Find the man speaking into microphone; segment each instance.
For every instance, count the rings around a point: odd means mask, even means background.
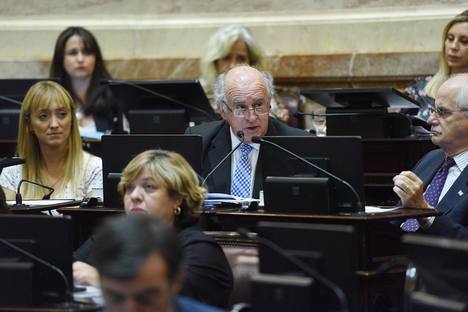
[[[263,179],[260,175],[260,164],[257,165],[260,149],[260,144],[252,143],[252,138],[258,136],[290,136],[309,135],[304,130],[292,128],[269,116],[271,99],[274,91],[271,75],[265,72],[261,72],[247,65],[239,65],[218,76],[214,84],[214,96],[223,120],[206,123],[186,129],[186,134],[198,134],[203,136],[203,176],[207,177],[206,182],[209,192],[225,193],[248,198],[252,197],[257,198],[262,187]],[[223,159],[227,155],[237,147],[233,153],[230,160],[228,159],[212,172],[211,172]]]

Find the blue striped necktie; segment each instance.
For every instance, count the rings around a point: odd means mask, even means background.
[[[249,159],[249,155],[253,148],[253,147],[247,144],[242,144],[240,147],[240,154],[241,154],[236,166],[233,179],[232,181],[231,194],[237,196],[246,198],[250,197],[250,190],[252,167],[251,163]]]

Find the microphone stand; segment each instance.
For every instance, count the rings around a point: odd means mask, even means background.
[[[202,183],[203,186],[205,186],[205,184],[208,178],[225,162],[244,142],[244,135],[243,131],[239,131],[241,130],[237,131],[236,135],[241,141],[217,164],[206,176],[203,180]]]
[[[275,143],[260,137],[253,137],[251,142],[258,143],[266,143],[276,147],[277,148],[298,159],[311,166],[323,174],[343,184],[351,190],[356,199],[356,205],[358,208],[358,210],[362,210],[363,206],[359,196],[355,189],[346,181],[323,169],[307,160],[291,151]]]
[[[44,195],[42,199],[45,200],[49,200],[51,195],[54,191],[54,189],[45,185],[31,181],[24,179],[22,179],[18,184],[16,195],[16,201],[14,205],[11,206],[15,208],[20,208],[28,207],[28,205],[23,204],[22,201],[22,196],[20,192],[20,189],[23,183],[28,183],[44,188],[48,189],[50,191],[48,194]]]
[[[272,241],[261,237],[257,235],[255,237],[257,242],[265,246],[273,251],[298,268],[309,276],[315,279],[333,292],[338,300],[340,305],[340,311],[344,312],[348,312],[348,304],[347,299],[342,289],[336,284],[321,274],[314,270],[309,266],[299,259],[286,253],[283,249]],[[253,238],[250,234],[249,231],[244,228],[239,228],[237,232],[243,237],[252,239]]]

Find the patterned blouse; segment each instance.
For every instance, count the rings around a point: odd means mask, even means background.
[[[432,76],[428,76],[428,77],[421,79],[416,80],[409,84],[405,89],[406,94],[407,94],[418,102],[420,107],[419,111],[417,116],[422,119],[426,120],[430,117],[430,112],[429,108],[434,105],[435,99],[427,95],[424,89],[429,81],[432,79]]]

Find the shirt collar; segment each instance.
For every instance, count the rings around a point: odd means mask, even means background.
[[[232,143],[231,149],[234,149],[241,141],[234,133],[231,127],[230,128],[231,143]],[[258,143],[250,143],[249,145],[253,147],[254,149],[258,151],[260,148],[260,144]]]
[[[454,160],[458,168],[462,171],[465,169],[468,164],[468,150],[466,150],[452,157]]]

